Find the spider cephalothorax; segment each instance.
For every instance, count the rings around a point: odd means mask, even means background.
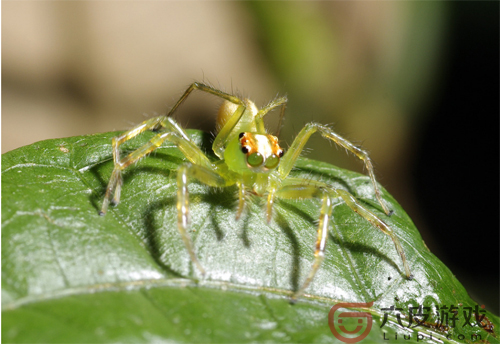
[[[390,216],[390,211],[382,200],[375,178],[371,161],[366,152],[337,134],[328,127],[317,123],[308,123],[299,133],[286,153],[279,145],[276,137],[267,133],[262,119],[269,111],[280,107],[282,119],[287,101],[286,97],[277,98],[260,110],[249,99],[242,99],[201,83],[193,83],[186,91],[166,116],[155,117],[146,121],[112,140],[113,148],[114,169],[108,185],[100,214],[104,216],[110,202],[119,204],[122,182],[121,171],[156,149],[165,141],[173,142],[185,156],[188,161],[179,167],[177,181],[177,226],[192,261],[204,275],[205,271],[197,258],[190,238],[188,234],[189,198],[187,186],[190,178],[210,186],[221,187],[237,185],[239,191],[236,218],[240,217],[245,206],[245,195],[249,190],[256,195],[267,197],[266,217],[268,222],[272,220],[272,211],[275,198],[294,199],[317,198],[322,202],[320,213],[314,259],[310,272],[300,288],[291,297],[295,299],[302,294],[312,281],[323,260],[333,203],[331,199],[340,197],[349,207],[391,238],[402,260],[406,277],[412,278],[404,252],[398,238],[389,226],[379,217],[367,209],[345,190],[335,188],[322,182],[289,177],[290,172],[311,135],[316,132],[354,154],[363,161],[373,184],[374,192],[384,212]],[[225,100],[219,110],[217,121],[218,131],[212,146],[214,153],[220,160],[213,162],[190,139],[184,130],[170,117],[194,89],[215,95]],[[155,130],[159,133],[143,146],[120,159],[119,145],[147,130]]]
[[[284,152],[279,145],[276,137],[272,135],[265,135],[248,132],[242,132],[238,135],[242,153],[246,155],[247,166],[257,172],[265,172],[274,169],[278,166],[280,157],[283,157]]]

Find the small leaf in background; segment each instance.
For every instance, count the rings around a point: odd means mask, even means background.
[[[112,170],[111,139],[116,132],[39,142],[2,155],[2,342],[336,342],[327,322],[330,308],[340,302],[375,302],[368,310],[373,318],[373,327],[364,342],[380,342],[387,338],[397,341],[409,334],[411,342],[497,342],[499,318],[475,303],[452,274],[426,247],[413,223],[393,198],[383,190],[384,199],[394,211],[394,216],[385,217],[375,198],[369,178],[325,163],[301,158],[291,176],[318,179],[350,192],[388,223],[400,239],[415,278],[410,282],[404,277],[401,261],[390,239],[338,200],[334,207],[326,258],[314,281],[296,305],[289,304],[291,292],[300,286],[312,263],[320,205],[314,200],[277,202],[273,221],[268,226],[263,211],[265,200],[254,197],[241,221],[235,221],[236,188],[216,190],[194,182],[190,185],[191,235],[198,256],[208,275],[203,277],[193,265],[176,228],[176,169],[185,159],[175,147],[167,144],[126,171],[120,205],[111,208],[105,217],[98,215],[106,185]],[[429,317],[423,325],[408,329],[409,309],[420,305],[428,307]],[[457,306],[457,326],[445,329],[438,324],[442,306]],[[198,145],[210,152],[208,136],[196,131],[187,131]],[[155,134],[148,133],[125,144],[125,149],[136,149]],[[474,312],[484,317],[479,328]],[[398,308],[403,324],[398,325]]]

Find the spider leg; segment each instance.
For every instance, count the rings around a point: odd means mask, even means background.
[[[103,206],[104,214],[108,206],[110,197],[114,191],[114,196],[111,202],[118,205],[120,197],[122,182],[120,169],[116,169],[116,166],[120,164],[119,146],[134,137],[147,130],[157,129],[166,118],[165,116],[160,116],[149,119],[132,129],[112,139],[113,155],[113,159],[115,167],[106,190]]]
[[[176,144],[189,161],[195,164],[203,166],[211,169],[212,165],[210,161],[205,155],[189,138],[186,134],[174,120],[165,116],[162,116],[145,121],[137,127],[113,139],[113,145],[114,167],[110,180],[107,187],[101,210],[99,214],[103,216],[106,212],[112,196],[113,196],[112,202],[118,205],[120,198],[122,179],[121,174],[124,169],[133,164],[159,147],[166,140],[170,141]],[[132,152],[123,158],[119,157],[119,146],[126,141],[146,130],[161,127],[164,129],[143,146]]]
[[[272,218],[272,209],[274,204],[274,200],[276,195],[276,188],[272,187],[269,191],[268,194],[266,206],[266,219],[268,224],[271,222]]]
[[[295,178],[288,178],[284,182],[281,188],[277,191],[276,196],[285,199],[294,199],[317,198],[322,200],[316,245],[313,264],[309,273],[305,281],[299,289],[292,295],[292,300],[296,300],[302,294],[312,281],[324,258],[327,235],[332,209],[332,198],[341,197],[348,206],[355,212],[364,218],[391,238],[394,244],[396,249],[402,260],[406,276],[409,280],[413,278],[404,252],[399,240],[393,230],[383,221],[376,215],[364,207],[356,200],[354,196],[344,190],[332,188],[326,184],[316,181],[306,181]]]
[[[180,106],[193,90],[199,90],[204,92],[209,93],[229,101],[235,104],[244,105],[242,100],[235,96],[219,90],[205,84],[197,82],[193,82],[188,88],[174,106],[172,107],[167,116],[168,117],[172,116],[176,109]]]
[[[179,168],[177,178],[177,195],[178,229],[183,241],[192,261],[203,275],[205,275],[205,271],[195,254],[192,242],[187,232],[189,225],[189,197],[188,186],[190,178],[194,178],[207,185],[217,187],[223,187],[232,184],[212,169],[203,166],[190,163],[185,163]]]
[[[216,96],[237,105],[237,109],[221,130],[220,130],[213,143],[213,150],[218,157],[222,159],[225,146],[229,137],[232,133],[234,128],[240,120],[242,116],[245,112],[246,106],[245,102],[239,98],[235,96],[219,90],[205,84],[196,82],[191,84],[181,97],[168,113],[167,117],[172,116],[176,109],[180,106],[193,90],[199,90]]]
[[[318,184],[302,181],[304,180],[290,178],[285,181],[286,183],[276,192],[276,196],[283,199],[295,199],[316,198],[321,199],[322,203],[320,214],[319,223],[317,231],[317,238],[315,246],[314,261],[307,277],[302,285],[292,296],[293,303],[301,296],[312,281],[323,261],[327,238],[328,231],[332,209],[332,199],[337,197],[334,190],[325,185]]]
[[[267,223],[270,223],[272,219],[272,211],[274,203],[274,201],[277,196],[277,192],[281,185],[285,184],[289,181],[284,182],[280,181],[279,176],[275,173],[273,173],[269,175],[268,180],[269,184],[267,190],[268,193],[266,207],[266,217]]]
[[[366,151],[356,146],[346,139],[342,137],[326,126],[316,123],[308,123],[299,133],[282,159],[280,163],[279,170],[282,180],[287,176],[295,164],[306,143],[312,134],[319,131],[322,136],[330,140],[351,152],[364,162],[366,168],[374,188],[376,198],[382,207],[385,213],[390,216],[392,213],[383,201],[380,192],[374,173],[373,166],[370,157]]]
[[[400,256],[403,263],[404,268],[406,277],[410,280],[413,279],[404,251],[396,235],[392,229],[383,221],[376,215],[361,205],[357,199],[353,195],[346,191],[340,189],[336,189],[336,192],[352,210],[364,218],[368,221],[374,226],[381,230],[385,234],[389,236],[392,240],[395,246],[396,250]]]
[[[221,159],[223,159],[225,147],[228,142],[233,135],[236,135],[235,128],[245,113],[246,105],[238,103],[235,111],[219,131],[212,144],[212,148],[215,154]]]
[[[187,136],[180,126],[175,121],[166,119],[171,116],[180,105],[194,89],[199,89],[203,91],[218,95],[224,98],[230,97],[231,99],[235,97],[216,90],[203,84],[193,83],[185,92],[183,95],[169,112],[167,116],[160,116],[146,120],[134,128],[112,139],[113,153],[113,159],[116,165],[120,163],[119,148],[120,145],[147,130],[160,130],[165,127],[170,127],[188,140],[189,140]]]
[[[239,220],[242,214],[245,207],[245,198],[246,192],[244,184],[241,182],[239,182],[237,183],[238,187],[238,206],[236,216],[236,220]]]
[[[283,96],[272,101],[264,107],[259,110],[256,116],[257,119],[261,119],[270,111],[277,107],[281,106],[280,113],[280,115],[278,125],[278,130],[275,136],[279,136],[279,134],[281,127],[281,123],[283,118],[287,103],[288,100],[286,96]]]

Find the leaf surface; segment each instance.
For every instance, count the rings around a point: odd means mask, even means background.
[[[300,158],[292,177],[320,180],[351,192],[362,204],[382,218],[398,235],[415,278],[409,282],[403,275],[401,261],[390,238],[351,211],[340,199],[335,202],[325,260],[315,279],[297,304],[290,304],[289,297],[302,283],[312,264],[320,203],[315,200],[276,202],[272,223],[266,224],[264,210],[265,200],[253,196],[241,221],[235,221],[237,190],[233,187],[216,190],[195,182],[190,185],[191,236],[199,259],[208,273],[204,278],[193,265],[176,228],[176,169],[186,160],[176,148],[168,143],[126,171],[120,205],[110,208],[106,216],[97,216],[112,168],[111,139],[117,132],[39,142],[4,154],[2,160],[2,341],[7,342],[330,342],[337,342],[328,325],[328,311],[339,302],[375,302],[372,308],[353,308],[372,314],[374,325],[364,342],[377,342],[403,335],[411,336],[410,342],[497,342],[498,317],[478,307],[454,276],[426,247],[413,223],[393,198],[383,190],[383,197],[395,213],[390,217],[385,216],[375,198],[369,178],[325,163]],[[410,308],[420,306],[430,315],[424,324],[409,328]],[[457,306],[457,326],[439,327],[439,314],[453,315],[440,307]],[[210,152],[209,136],[196,131],[187,131],[196,143]],[[155,134],[147,133],[125,144],[125,149],[136,149]],[[484,317],[481,323],[485,328],[464,323],[477,324],[475,312]]]

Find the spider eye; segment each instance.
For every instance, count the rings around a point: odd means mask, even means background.
[[[239,134],[239,139],[241,139],[245,134],[246,133],[242,132]]]
[[[247,154],[249,152],[249,148],[246,146],[242,146],[242,147],[241,149],[244,154]]]
[[[284,151],[282,148],[279,153],[279,156],[280,158],[283,157],[284,153]]]
[[[265,167],[269,169],[272,169],[276,167],[279,163],[279,157],[274,154],[271,155],[271,156],[266,159],[266,162]]]
[[[261,154],[257,152],[251,154],[247,157],[247,161],[249,165],[253,167],[257,167],[261,165],[263,162],[263,158]]]

